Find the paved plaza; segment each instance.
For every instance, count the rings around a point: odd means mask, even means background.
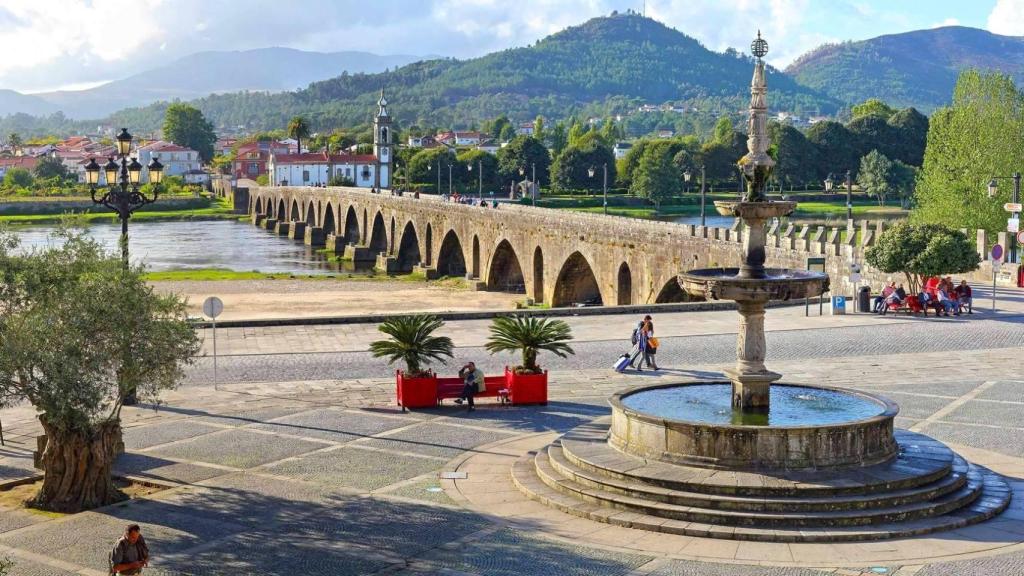
[[[15,561],[14,575],[106,574],[106,554],[125,523],[141,523],[155,559],[145,574],[274,574],[617,575],[800,576],[886,574],[931,576],[1024,574],[1024,497],[1015,498],[1004,515],[977,527],[915,539],[832,545],[771,544],[674,536],[616,527],[565,515],[529,501],[510,484],[510,459],[549,442],[559,433],[608,414],[607,396],[630,385],[717,377],[735,355],[734,311],[656,315],[663,371],[617,375],[607,367],[622,348],[634,318],[617,316],[572,318],[578,355],[563,362],[541,356],[552,371],[549,405],[507,408],[483,401],[475,413],[453,407],[403,413],[394,404],[394,384],[388,368],[362,351],[375,336],[373,325],[287,327],[220,331],[219,389],[214,390],[211,358],[200,359],[181,388],[165,395],[162,403],[124,410],[126,453],[117,462],[117,473],[167,486],[150,497],[60,519],[15,509],[0,509],[0,554]],[[901,404],[897,425],[942,440],[970,460],[1007,476],[1016,492],[1024,491],[1024,383],[1018,358],[1024,341],[1023,293],[1014,292],[1000,310],[952,319],[859,316],[804,318],[802,307],[768,311],[768,366],[785,374],[785,381],[837,385],[881,393]],[[30,450],[40,429],[27,407],[0,410],[7,447],[0,450],[0,478],[8,481],[33,475]],[[505,363],[506,358],[487,358],[481,349],[487,322],[450,323],[459,359],[482,359],[489,373]],[[465,472],[466,478],[442,479],[445,472]]]

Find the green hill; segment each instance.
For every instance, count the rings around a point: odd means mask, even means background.
[[[927,112],[950,102],[958,73],[965,68],[976,68],[998,70],[1013,76],[1019,85],[1024,85],[1024,38],[997,35],[980,29],[954,26],[882,36],[862,41],[825,45],[802,56],[785,70],[800,83],[848,103],[860,102],[869,98],[878,98],[896,107],[912,106]]]
[[[281,128],[296,114],[306,115],[315,130],[369,122],[380,87],[387,88],[393,112],[401,123],[464,127],[504,113],[517,120],[529,120],[539,114],[555,120],[574,114],[598,115],[633,111],[638,104],[673,102],[714,112],[736,112],[746,107],[753,61],[735,52],[717,53],[704,48],[698,41],[658,22],[633,14],[615,14],[566,29],[527,47],[506,50],[470,60],[441,59],[419,62],[378,74],[346,74],[287,94],[241,93],[211,96],[193,101],[218,128],[253,130]],[[775,72],[770,76],[772,108],[804,114],[833,113],[840,103]],[[141,132],[159,127],[166,102],[145,107],[121,111],[113,116],[113,124],[134,126]]]

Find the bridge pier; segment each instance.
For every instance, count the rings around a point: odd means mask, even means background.
[[[288,232],[290,228],[290,222],[286,221],[277,221],[273,232],[279,236],[288,236]]]
[[[318,247],[325,246],[325,236],[323,227],[306,226],[304,236],[304,244],[314,247]]]
[[[304,240],[306,227],[307,226],[306,222],[296,221],[291,223],[288,233],[288,238],[295,240]]]
[[[428,266],[416,265],[413,269],[413,274],[421,274],[428,280],[433,280],[439,278],[439,275],[436,267]]]
[[[360,262],[364,263],[369,262],[375,262],[379,253],[366,246],[358,246],[350,244],[344,247],[344,258],[356,262]]]
[[[254,213],[251,217],[252,224],[258,227],[262,225],[266,218],[265,214]]]
[[[263,228],[270,231],[274,231],[278,221],[274,218],[268,217],[263,222]]]
[[[344,255],[346,252],[347,245],[344,237],[340,237],[334,234],[327,234],[324,243],[327,252],[337,255]]]
[[[382,252],[377,255],[376,262],[374,268],[376,270],[388,274],[397,274],[399,271],[398,261],[396,257],[387,255],[388,254]]]

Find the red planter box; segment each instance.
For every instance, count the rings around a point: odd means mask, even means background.
[[[541,374],[520,375],[511,370],[506,365],[505,372],[505,377],[509,393],[510,400],[513,405],[522,404],[547,404],[548,374],[546,370]]]
[[[404,408],[427,408],[436,406],[438,400],[437,377],[433,374],[424,378],[406,378],[399,369],[396,373],[396,391],[397,403]]]

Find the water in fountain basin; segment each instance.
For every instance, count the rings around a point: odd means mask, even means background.
[[[622,398],[622,405],[638,412],[666,419],[724,425],[772,426],[783,427],[827,425],[856,421],[875,416],[884,412],[884,407],[877,402],[852,394],[831,390],[789,385],[771,385],[770,408],[767,414],[743,413],[731,407],[731,383],[714,383],[666,387],[638,392]]]

